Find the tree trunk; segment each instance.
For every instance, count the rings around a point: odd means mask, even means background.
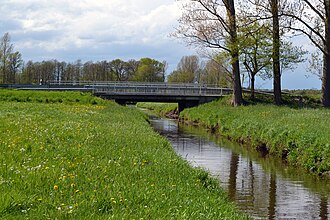
[[[276,105],[280,105],[282,103],[281,90],[281,82],[280,61],[280,42],[279,25],[278,6],[279,8],[278,0],[271,0],[271,5],[273,21],[273,52],[272,56],[273,60],[273,77],[274,77],[273,81],[274,97],[274,101]]]
[[[325,45],[324,50],[325,48],[324,61],[323,71],[322,84],[322,103],[324,107],[329,108],[330,108],[330,41],[329,37],[330,31],[330,17],[329,19],[330,13],[330,5],[329,1],[324,1],[325,5],[326,18],[325,19]]]
[[[240,77],[239,60],[239,53],[237,39],[237,35],[236,18],[235,11],[234,0],[225,0],[224,2],[226,6],[227,14],[229,22],[230,36],[230,42],[232,66],[233,91],[233,98],[232,102],[234,106],[238,106],[242,104],[243,100],[242,93],[241,81]]]
[[[255,98],[255,74],[251,74],[251,100],[254,100]]]

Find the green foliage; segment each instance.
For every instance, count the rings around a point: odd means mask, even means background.
[[[176,82],[179,83],[193,83],[195,78],[194,74],[190,72],[186,72],[179,70],[175,70],[169,75],[167,81],[170,83]]]
[[[163,82],[164,80],[165,68],[165,64],[153,59],[149,58],[144,58],[140,59],[137,71],[133,78],[134,81],[147,82]]]
[[[279,107],[267,104],[260,104],[238,107],[234,108],[227,104],[228,100],[224,99],[189,109],[185,109],[180,115],[181,118],[188,121],[197,122],[211,129],[217,129],[220,134],[236,140],[247,142],[256,147],[266,144],[270,154],[285,158],[292,165],[303,167],[310,172],[321,175],[330,171],[330,152],[329,148],[330,138],[329,134],[330,132],[330,111],[326,109],[295,109],[287,107]]]
[[[73,93],[52,93],[17,91],[2,91],[1,99],[7,101],[0,101],[0,219],[165,219],[245,219],[228,200],[224,193],[204,171],[193,169],[175,153],[168,141],[153,131],[145,119],[145,115],[138,110],[121,106],[111,102],[99,102],[92,106],[88,100],[89,94]],[[44,102],[45,98],[57,97],[63,101],[50,104]],[[18,102],[9,96],[31,101]],[[63,97],[70,97],[73,101],[68,101]],[[44,101],[38,103],[38,98]]]

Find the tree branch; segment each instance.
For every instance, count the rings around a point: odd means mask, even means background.
[[[312,10],[313,11],[323,20],[325,20],[325,18],[323,14],[315,7],[311,4],[309,0],[303,0],[303,2],[305,2]]]

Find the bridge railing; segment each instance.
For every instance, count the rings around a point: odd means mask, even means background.
[[[49,86],[61,86],[65,87],[70,86],[82,86],[91,90],[95,93],[111,94],[140,95],[150,94],[157,95],[212,95],[219,96],[230,94],[232,90],[227,88],[220,88],[215,85],[197,84],[171,83],[155,82],[150,83],[132,82],[97,82],[85,81],[73,82],[64,81],[60,82],[49,82]]]
[[[106,87],[102,86],[93,86],[93,89],[94,93],[120,94],[128,94],[126,95],[133,94],[148,94],[171,95],[225,95],[227,91],[228,90],[226,90],[222,88],[217,88],[195,87],[167,87],[135,86],[131,86],[127,87],[119,86]]]

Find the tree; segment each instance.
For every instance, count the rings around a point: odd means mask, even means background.
[[[205,67],[202,71],[201,79],[201,83],[208,84],[210,84],[223,87],[227,87],[231,85],[230,74],[228,70],[225,66],[227,65],[221,56],[216,56],[211,59],[210,59],[206,62]]]
[[[164,82],[165,66],[165,64],[156,60],[149,58],[143,58],[141,59],[140,59],[138,68],[133,78],[134,81],[147,82]]]
[[[139,61],[137,61],[133,59],[127,61],[125,66],[126,70],[126,76],[128,81],[131,81],[136,73],[138,69],[139,65]]]
[[[26,84],[30,84],[32,83],[33,75],[33,63],[31,60],[27,62],[24,66],[24,68],[22,72],[21,79],[21,83]]]
[[[245,25],[239,30],[240,34],[240,38],[244,39],[244,43],[242,43],[241,47],[241,59],[245,68],[248,73],[250,79],[251,97],[254,100],[255,83],[255,79],[258,74],[262,79],[272,78],[273,74],[271,74],[272,68],[272,57],[268,55],[272,53],[273,47],[271,38],[272,34],[270,30],[270,24],[266,22],[260,23],[260,21],[254,21],[249,25]],[[293,46],[292,42],[288,41],[284,39],[281,39],[280,44],[280,78],[285,70],[293,70],[297,64],[304,61],[304,56],[308,51],[303,50],[301,46]]]
[[[226,51],[230,55],[232,68],[233,98],[232,102],[234,106],[241,105],[243,101],[239,67],[239,53],[237,37],[236,17],[235,10],[234,0],[191,0],[183,5],[183,13],[179,21],[180,24],[173,36],[184,39],[189,45],[193,45]]]
[[[232,88],[233,82],[232,78],[231,59],[230,54],[224,51],[220,52],[214,51],[209,51],[205,50],[199,52],[203,55],[202,56],[207,59],[201,64],[201,69],[199,72],[199,81],[200,83],[217,85],[218,86],[229,88]]]
[[[8,83],[16,83],[17,77],[17,75],[20,69],[23,65],[22,55],[17,51],[18,52],[11,53],[9,56],[9,70],[8,79]]]
[[[280,105],[282,102],[281,81],[280,57],[280,33],[279,12],[279,0],[269,0],[270,2],[272,18],[272,31],[273,49],[272,53],[273,65],[273,82],[274,96],[274,100],[276,105]]]
[[[122,59],[116,59],[110,62],[111,73],[112,72],[116,77],[116,81],[125,81],[127,80],[126,67],[125,69],[126,63],[127,62],[120,60]]]
[[[273,83],[274,97],[274,102],[278,105],[282,103],[281,82],[281,61],[283,60],[281,57],[281,49],[282,37],[287,33],[289,29],[292,25],[293,20],[285,15],[288,11],[293,11],[289,0],[269,0],[265,1],[261,0],[247,0],[248,3],[253,5],[255,10],[248,13],[247,14],[256,21],[266,21],[271,20],[272,56]],[[246,8],[252,8],[250,7],[243,7]]]
[[[257,74],[268,77],[271,70],[272,61],[271,56],[268,55],[272,53],[272,47],[271,34],[269,30],[269,25],[265,24],[261,24],[259,21],[251,22],[251,25],[243,25],[239,32],[240,32],[240,38],[245,39],[241,49],[241,59],[244,66],[248,74],[250,81],[251,99],[254,99],[255,95],[255,79]]]
[[[315,75],[322,81],[323,69],[323,60],[321,55],[319,51],[315,51],[317,52],[311,53],[311,57],[308,61],[309,63],[308,68],[307,70],[311,73]]]
[[[82,73],[82,63],[80,59],[79,59],[75,61],[74,66],[74,73],[73,78],[72,80],[76,82],[79,81],[80,81]]]
[[[190,83],[194,83],[198,78],[197,73],[198,73],[200,69],[200,65],[198,56],[194,55],[190,56],[183,56],[180,61],[177,67],[177,70],[174,70],[168,77],[168,82],[173,82]]]
[[[289,27],[296,31],[302,33],[307,36],[310,40],[323,55],[322,87],[322,98],[321,98],[323,106],[330,109],[330,0],[299,0],[290,6],[295,10],[291,12],[289,11],[284,15],[286,16],[295,19],[297,25]]]
[[[13,46],[10,42],[10,37],[9,33],[5,33],[3,37],[0,40],[0,66],[1,70],[0,74],[0,83],[8,83],[8,70],[9,64],[8,66],[9,58],[9,57],[13,50]]]

